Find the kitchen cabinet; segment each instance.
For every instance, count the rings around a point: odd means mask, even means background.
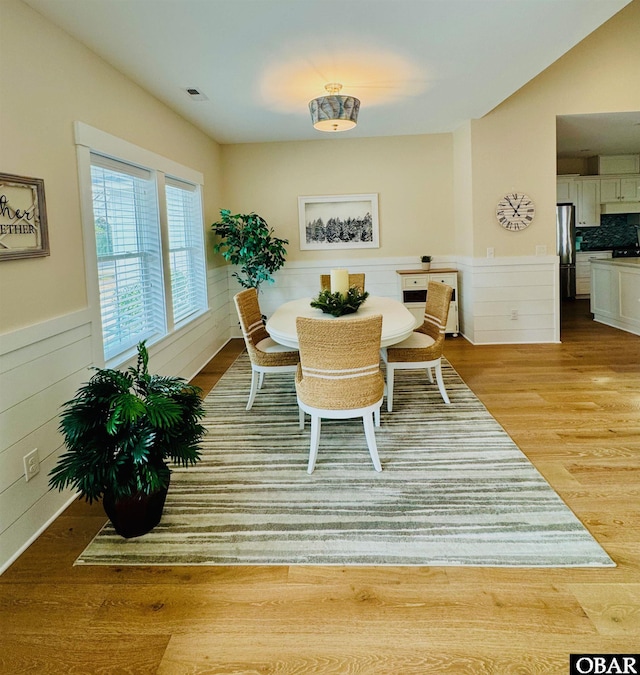
[[[453,288],[453,292],[445,332],[457,336],[459,332],[458,301],[457,270],[453,269],[442,269],[440,270],[398,270],[397,272],[400,277],[400,288],[402,302],[416,318],[416,327],[423,323],[428,284],[430,280],[447,284]]]
[[[640,155],[636,154],[626,154],[622,155],[602,156],[591,157],[588,161],[588,167],[589,173],[600,175],[621,174],[636,174],[640,173]]]
[[[627,201],[628,202],[635,202],[640,201],[640,176],[635,176],[631,177],[619,177],[604,179],[600,179],[600,199],[601,203],[607,203]]]
[[[580,179],[576,181],[577,187],[576,220],[576,227],[595,227],[600,225],[600,179],[592,178],[594,179]]]
[[[640,335],[640,258],[620,258],[613,260],[594,260],[591,268],[593,292],[590,305],[595,321],[630,332],[636,335]]]
[[[600,177],[578,177],[566,178],[559,176],[557,180],[557,203],[574,203],[576,207],[576,227],[595,227],[600,225]]]
[[[581,298],[590,297],[591,291],[591,259],[610,259],[612,256],[612,251],[606,250],[604,251],[598,251],[576,252],[576,297]]]
[[[570,203],[577,204],[577,190],[576,183],[574,178],[564,178],[558,175],[557,180],[557,203]]]

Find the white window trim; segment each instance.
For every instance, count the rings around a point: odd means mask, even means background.
[[[91,151],[100,154],[143,167],[152,171],[156,177],[160,210],[161,228],[166,229],[166,217],[162,207],[164,203],[165,175],[197,185],[201,195],[204,181],[204,177],[202,173],[79,121],[74,121],[74,129],[78,166],[81,215],[84,237],[85,269],[87,296],[92,325],[92,361],[99,367],[118,367],[135,355],[134,348],[105,363],[100,308],[100,298],[97,271],[98,267],[93,215],[91,179]],[[208,310],[190,317],[179,325],[173,325],[173,310],[169,295],[166,303],[168,332],[160,341],[170,338],[180,329],[198,318]],[[163,265],[168,265],[164,249],[165,235],[163,238]]]

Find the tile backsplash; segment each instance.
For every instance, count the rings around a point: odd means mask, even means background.
[[[601,227],[581,227],[576,230],[576,236],[582,234],[582,238],[581,250],[588,250],[605,249],[620,246],[631,246],[637,244],[637,232],[636,227],[629,223],[629,217],[625,214],[612,214],[610,215],[601,215]]]

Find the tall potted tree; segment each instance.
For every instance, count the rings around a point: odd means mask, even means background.
[[[232,214],[228,209],[220,209],[221,219],[212,225],[212,229],[220,239],[214,246],[214,250],[219,253],[229,262],[240,267],[239,271],[232,274],[244,288],[254,287],[259,290],[260,285],[265,281],[273,281],[272,274],[284,265],[288,240],[274,237],[273,231],[262,217],[255,213],[245,214]]]
[[[138,344],[137,365],[124,371],[98,368],[90,380],[81,386],[74,398],[63,404],[60,426],[66,449],[50,474],[50,487],[61,490],[70,485],[89,502],[102,499],[104,509],[118,534],[128,538],[142,535],[154,528],[160,521],[170,481],[169,461],[182,466],[194,465],[200,458],[199,443],[205,432],[200,420],[204,414],[200,389],[178,377],[151,375],[148,371],[148,354],[145,343]]]

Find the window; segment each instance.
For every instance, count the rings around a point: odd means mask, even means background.
[[[153,338],[166,333],[160,233],[155,182],[150,171],[93,154],[91,158],[91,182],[98,268],[98,277],[104,353],[107,360],[137,344],[140,340]]]
[[[75,131],[83,199],[83,218],[87,234],[87,288],[95,308],[94,322],[101,322],[102,347],[97,332],[95,359],[102,352],[105,361],[114,366],[130,357],[139,341],[146,340],[152,343],[175,332],[207,311],[206,266],[201,198],[203,174],[77,121]]]
[[[166,191],[166,206],[169,241],[169,252],[173,309],[173,321],[177,324],[183,322],[206,305],[206,266],[204,256],[200,196],[196,186],[167,177],[165,181]]]

